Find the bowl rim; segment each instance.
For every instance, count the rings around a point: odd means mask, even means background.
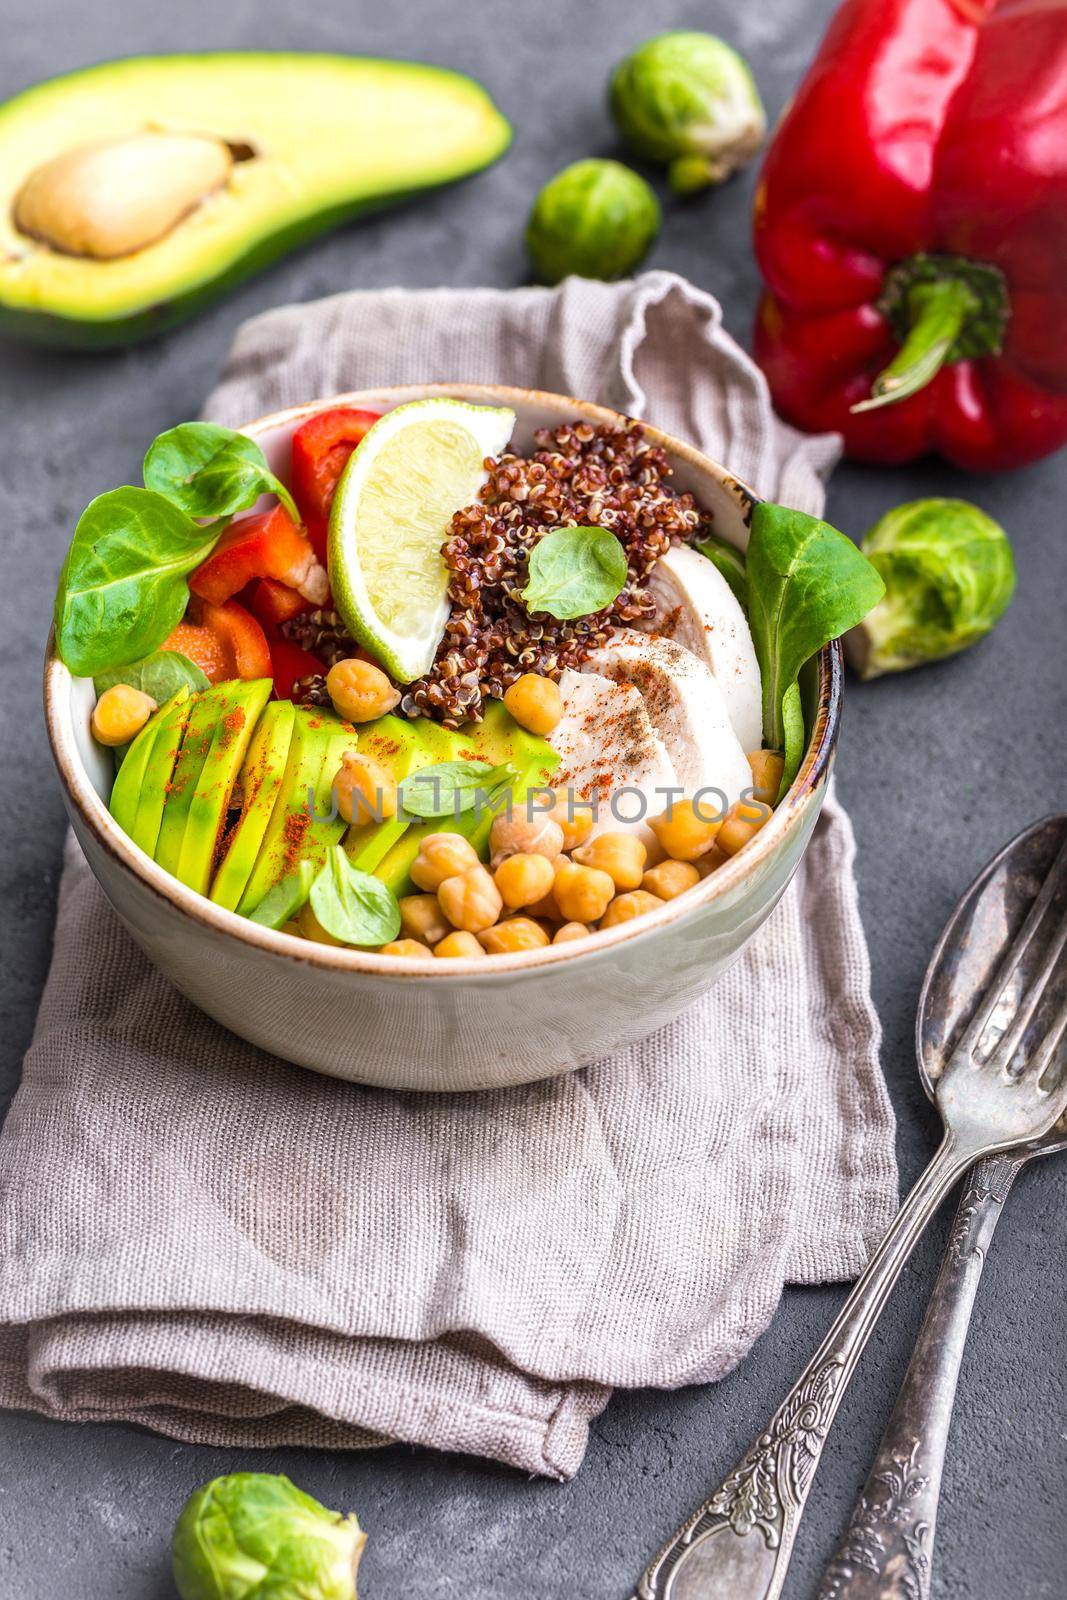
[[[833,757],[841,722],[844,672],[840,640],[823,647],[817,658],[817,713],[798,775],[767,823],[745,849],[688,892],[652,911],[612,929],[594,930],[589,939],[485,958],[407,958],[341,946],[329,946],[263,927],[217,905],[172,877],[135,845],[111,816],[83,768],[75,740],[70,692],[74,676],[55,653],[54,625],[48,635],[44,674],[45,723],[53,758],[69,803],[104,852],[156,896],[200,927],[238,940],[254,952],[314,967],[403,981],[416,977],[442,983],[457,979],[486,983],[500,977],[539,973],[543,968],[593,962],[629,940],[649,938],[667,925],[686,920],[736,888],[773,855],[783,839],[800,822]],[[508,385],[429,383],[383,386],[345,392],[265,414],[244,424],[242,430],[254,434],[298,423],[314,413],[339,405],[366,406],[373,400],[391,406],[439,392],[476,403],[508,405],[513,409],[543,402],[555,407],[560,402],[596,424],[621,424],[631,419],[612,408],[557,393]],[[736,501],[746,524],[759,498],[746,482],[693,446],[642,420],[647,437],[703,475],[712,478]]]

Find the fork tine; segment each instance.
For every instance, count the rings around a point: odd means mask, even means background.
[[[1067,1031],[1067,996],[1064,1000],[1034,1055],[1033,1062],[1027,1070],[1027,1076],[1033,1075],[1035,1083],[1039,1083],[1041,1078],[1049,1066],[1062,1039]],[[1067,1110],[1067,1070],[1061,1074],[1060,1081],[1056,1088],[1050,1092],[1062,1101],[1060,1111]]]
[[[1008,1067],[1022,1040],[1024,1033],[1045,993],[1067,945],[1067,917],[1063,917],[1038,972],[1021,1000],[1011,1024],[991,1056],[990,1064],[1004,1070]],[[1024,1067],[1023,1076],[1033,1076],[1033,1062]]]
[[[960,1041],[958,1051],[970,1055],[988,1024],[1012,976],[1033,940],[1062,882],[1067,875],[1067,837],[1063,843],[1022,925],[984,994],[974,1015]]]

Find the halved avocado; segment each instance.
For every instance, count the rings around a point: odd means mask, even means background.
[[[178,759],[168,787],[155,853],[156,863],[199,893],[207,893],[217,843],[231,793],[257,721],[269,697],[273,681],[266,679],[224,681],[196,695]]]
[[[16,96],[0,109],[0,171],[6,196],[0,220],[0,329],[57,345],[105,347],[125,343],[171,327],[284,252],[357,214],[471,174],[493,162],[509,144],[511,129],[482,87],[461,73],[423,64],[327,54],[211,53],[133,58],[104,64],[47,81]],[[78,213],[79,183],[103,198],[103,219]],[[130,226],[129,209],[141,206],[142,227]],[[218,160],[202,144],[213,140]]]
[[[345,751],[358,743],[353,729],[329,712],[297,705],[291,743],[280,792],[273,808],[257,858],[236,908],[239,915],[247,915],[260,904],[269,890],[305,859],[322,865],[330,848],[340,840],[346,825],[340,817],[332,815],[332,786]]]
[[[154,858],[163,816],[176,764],[193,707],[194,697],[189,695],[182,697],[180,689],[154,721],[156,731],[147,762],[132,824],[126,828],[132,840],[150,856]],[[117,784],[128,763],[128,757],[118,772]]]
[[[132,836],[141,795],[156,739],[169,713],[186,702],[191,694],[188,686],[182,685],[157,713],[153,715],[127,747],[113,785],[109,801],[109,809],[113,817],[128,835]]]
[[[225,850],[211,884],[210,899],[228,909],[236,909],[254,864],[282,786],[295,720],[295,707],[290,700],[280,700],[267,705],[256,727],[235,786],[241,793],[241,813],[225,844]]]

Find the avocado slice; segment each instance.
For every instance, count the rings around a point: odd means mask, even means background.
[[[152,756],[153,749],[164,719],[169,713],[189,699],[190,691],[187,685],[182,685],[149,720],[136,736],[125,748],[125,752],[114,781],[109,802],[109,810],[120,827],[128,834],[132,835],[141,793]]]
[[[483,721],[465,726],[453,736],[456,742],[452,755],[436,759],[482,760],[497,765],[510,761],[518,770],[518,778],[498,791],[499,805],[504,805],[509,787],[515,803],[524,799],[530,788],[548,784],[560,758],[547,742],[521,728],[501,702],[489,702]],[[461,815],[413,823],[373,870],[398,896],[413,891],[410,870],[423,839],[434,832],[449,831],[468,838],[483,861],[488,855],[489,836],[496,811],[488,805]]]
[[[267,893],[261,902],[248,914],[248,920],[274,930],[280,929],[301,910],[309,896],[312,885],[321,869],[319,865],[309,860],[301,860],[294,871],[275,884]]]
[[[340,840],[346,826],[342,818],[332,815],[332,786],[345,751],[358,745],[354,729],[329,712],[296,705],[292,737],[282,783],[257,856],[236,909],[239,915],[248,915],[277,883],[293,871],[302,859],[322,865],[330,848]],[[309,790],[315,815],[309,812]]]
[[[0,171],[6,191],[0,209],[0,329],[55,346],[104,348],[159,334],[296,245],[360,214],[479,171],[503,154],[512,130],[482,87],[462,73],[423,64],[330,54],[230,52],[132,58],[98,65],[44,82],[10,99],[0,110]],[[105,163],[120,140],[122,161],[142,161],[143,229],[128,234],[129,216],[115,212],[111,245],[79,227],[80,217],[61,216],[49,238],[49,208],[70,208],[70,187],[50,180],[44,167],[65,157],[64,184],[77,160],[75,195],[85,190],[84,216],[91,219],[97,194],[106,208],[131,191]],[[193,153],[172,155],[176,134]],[[170,155],[157,143],[170,136]],[[33,205],[25,203],[33,177]]]
[[[235,786],[241,793],[241,814],[224,843],[224,851],[210,888],[210,899],[228,909],[235,909],[246,885],[260,848],[282,785],[295,722],[295,707],[290,700],[279,700],[267,705],[255,729]]]
[[[179,690],[148,726],[156,730],[148,756],[131,826],[126,828],[132,840],[149,856],[154,857],[173,774],[193,707],[194,697]],[[132,803],[132,791],[120,790],[120,810]],[[116,784],[122,779],[129,761],[128,756],[119,771]],[[129,793],[129,802],[124,798]]]
[[[195,696],[193,707],[166,798],[155,854],[156,862],[186,885],[206,895],[217,846],[232,790],[258,719],[271,693],[272,681],[266,678],[254,680],[233,680],[217,684]]]
[[[390,714],[362,728],[359,734],[358,750],[376,760],[390,772],[398,783],[422,768],[444,761],[458,759],[458,735],[425,718],[407,720]],[[382,821],[350,826],[344,840],[344,848],[353,866],[371,873],[412,824],[410,819],[399,815]]]

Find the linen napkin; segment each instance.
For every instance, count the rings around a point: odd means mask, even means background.
[[[245,1447],[286,1443],[348,1448],[399,1439],[480,1454],[556,1479],[573,1475],[613,1384],[673,1386],[719,1379],[769,1324],[784,1286],[855,1275],[896,1208],[893,1121],[878,1063],[879,1034],[852,874],[853,838],[846,816],[831,796],[795,883],[737,965],[678,1022],[612,1060],[560,1079],[487,1095],[422,1097],[346,1085],[279,1062],[224,1032],[169,987],[128,938],[71,844],[61,885],[54,957],[22,1083],[0,1140],[0,1402],[68,1419],[127,1419],[179,1438]],[[600,399],[695,441],[769,495],[817,512],[837,442],[802,438],[775,421],[761,375],[723,330],[717,302],[671,275],[654,273],[613,287],[571,279],[558,289],[359,292],[261,315],[242,330],[207,414],[234,425],[277,406],[356,387],[429,379],[512,382]]]

